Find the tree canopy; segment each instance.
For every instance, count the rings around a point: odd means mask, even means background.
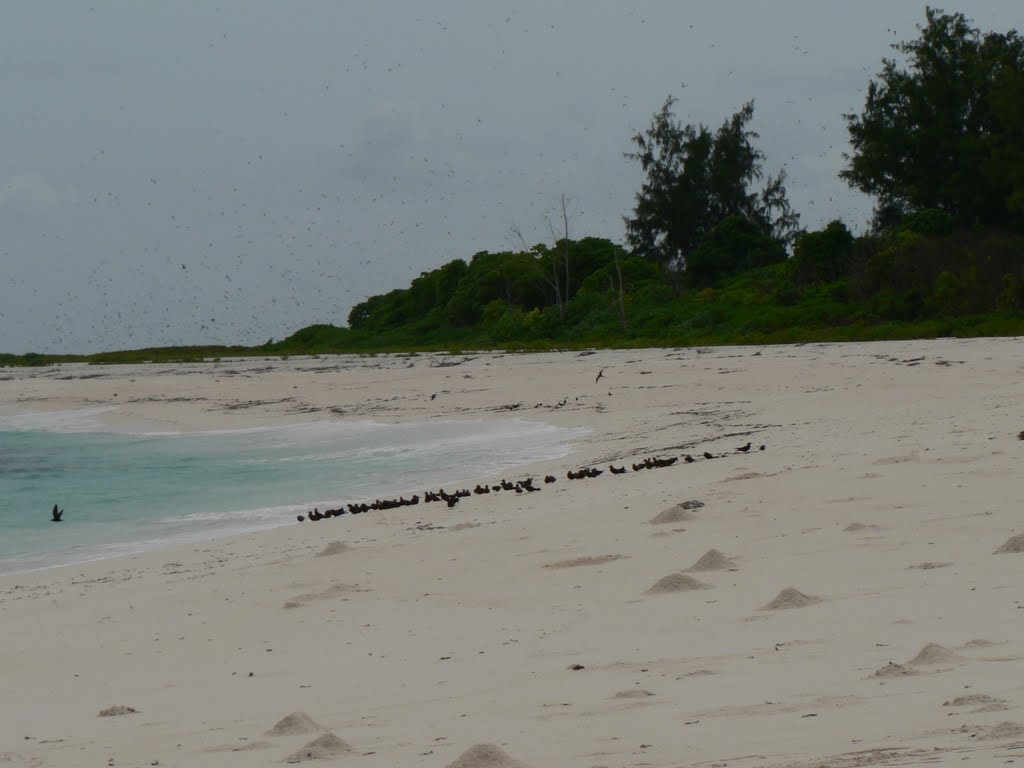
[[[627,241],[634,251],[670,269],[684,268],[688,257],[719,224],[729,217],[743,217],[765,234],[784,242],[795,232],[798,216],[790,209],[784,186],[785,172],[765,178],[762,166],[765,155],[751,143],[759,136],[747,127],[754,114],[753,101],[748,102],[714,133],[704,125],[682,125],[673,114],[674,99],[670,95],[647,130],[631,137],[637,151],[625,154],[628,159],[639,162],[646,176],[638,195],[632,217],[626,217]],[[765,186],[758,192],[751,187],[763,178]]]
[[[929,8],[919,38],[892,46],[906,59],[906,68],[886,58],[877,79],[869,83],[863,112],[845,115],[852,149],[841,175],[850,185],[877,198],[876,225],[885,226],[912,211],[935,208],[950,214],[958,225],[969,227],[999,226],[1021,228],[1024,223],[1024,41],[1016,32],[981,34],[961,13],[949,14]]]

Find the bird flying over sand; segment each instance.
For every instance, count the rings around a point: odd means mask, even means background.
[[[601,379],[603,377],[605,369],[601,369],[595,379],[595,383]]]

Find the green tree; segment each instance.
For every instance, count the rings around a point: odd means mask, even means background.
[[[767,234],[760,225],[745,216],[734,214],[723,219],[704,237],[699,246],[690,253],[686,261],[686,275],[690,285],[697,287],[706,287],[725,277],[747,270],[786,260],[786,251],[781,242]]]
[[[847,273],[854,250],[855,239],[844,223],[838,220],[833,220],[823,230],[801,233],[795,238],[790,266],[797,284],[804,285],[822,281],[833,281],[842,277]]]
[[[628,243],[634,251],[673,271],[683,268],[689,255],[718,224],[729,216],[740,216],[751,222],[766,235],[785,242],[796,230],[798,215],[792,212],[786,197],[784,172],[765,178],[762,168],[764,156],[751,142],[759,136],[747,127],[755,111],[752,101],[747,103],[714,133],[704,125],[682,125],[675,117],[672,110],[675,100],[670,96],[653,119],[649,128],[631,139],[638,151],[625,154],[628,159],[638,161],[647,178],[637,194],[633,216],[626,219]],[[760,193],[752,189],[753,184],[764,179],[765,183]]]
[[[839,174],[852,186],[877,198],[876,225],[879,229],[898,222],[903,213],[934,208],[950,214],[958,225],[969,227],[1024,225],[1024,151],[1024,109],[1020,106],[1024,88],[1024,40],[1015,32],[982,34],[961,14],[947,14],[929,7],[919,39],[894,44],[894,49],[905,57],[905,69],[894,60],[885,59],[877,80],[870,81],[862,114],[845,114],[852,150],[846,157],[849,165]]]

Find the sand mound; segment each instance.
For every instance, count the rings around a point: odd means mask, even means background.
[[[120,705],[116,705],[104,709],[99,712],[97,716],[102,717],[120,716],[130,714],[136,713],[139,711],[129,706]]]
[[[936,666],[946,664],[953,663],[961,659],[956,653],[940,645],[933,643],[927,643],[916,656],[907,663],[910,667]]]
[[[691,512],[704,506],[703,502],[696,500],[688,500],[675,505],[665,510],[649,521],[650,524],[665,524],[676,523],[695,519]]]
[[[676,505],[663,511],[648,522],[655,525],[676,523],[693,520],[695,517],[688,509],[684,508],[680,505]]]
[[[660,579],[647,590],[647,594],[661,594],[708,589],[712,587],[709,585],[681,572],[670,574]]]
[[[965,648],[972,648],[989,647],[1006,644],[1006,641],[998,642],[993,641],[983,638],[975,638],[965,643],[960,647]]]
[[[873,673],[870,677],[877,678],[893,678],[913,675],[918,673],[905,666],[890,661],[888,664],[880,668]]]
[[[943,706],[952,707],[959,707],[976,706],[986,708],[993,705],[1005,705],[1007,701],[981,693],[962,695],[943,703]]]
[[[781,590],[776,597],[770,602],[759,610],[775,610],[797,608],[808,606],[822,601],[821,597],[805,594],[794,588],[791,587]]]
[[[615,693],[613,698],[618,699],[640,699],[653,696],[656,694],[644,689],[630,689]]]
[[[854,522],[846,526],[843,530],[845,532],[855,532],[867,529],[871,526],[869,526],[858,522]]]
[[[909,566],[907,567],[910,569],[929,570],[947,567],[954,564],[950,562],[929,562],[931,561]]]
[[[454,761],[448,764],[447,768],[526,768],[523,764],[512,758],[496,745],[484,743],[472,746]]]
[[[324,729],[318,724],[307,714],[303,712],[293,712],[280,720],[265,734],[269,736],[280,736],[315,733]]]
[[[1024,552],[1024,534],[1019,534],[1010,538],[1001,546],[995,550],[995,554],[1004,553],[1020,553]]]
[[[344,542],[338,541],[333,541],[328,544],[318,553],[317,557],[329,556],[342,553],[348,550],[348,546]]]
[[[712,549],[707,552],[687,570],[695,572],[706,571],[726,570],[733,569],[737,567],[735,562],[716,549]]]
[[[992,727],[984,728],[979,736],[980,739],[987,740],[1001,740],[1018,739],[1024,735],[1024,726],[1009,721],[1005,721]]]
[[[310,760],[317,760],[328,759],[351,752],[351,748],[347,743],[330,732],[329,732],[308,743],[286,758],[286,763],[295,763]]]
[[[624,558],[624,555],[612,554],[595,556],[587,556],[575,558],[545,565],[544,568],[557,569],[568,568],[603,564]]]
[[[451,526],[448,530],[453,532],[458,531],[475,528],[480,526],[480,523],[472,522],[463,522]]]

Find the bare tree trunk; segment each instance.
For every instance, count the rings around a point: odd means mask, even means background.
[[[553,288],[554,295],[560,318],[564,316],[564,309],[560,289],[559,278],[557,268],[557,259],[552,256],[552,279],[545,278],[545,282]],[[527,245],[524,237],[518,225],[514,224],[510,227],[510,231],[514,238],[517,239],[524,253],[528,253],[532,251]]]

